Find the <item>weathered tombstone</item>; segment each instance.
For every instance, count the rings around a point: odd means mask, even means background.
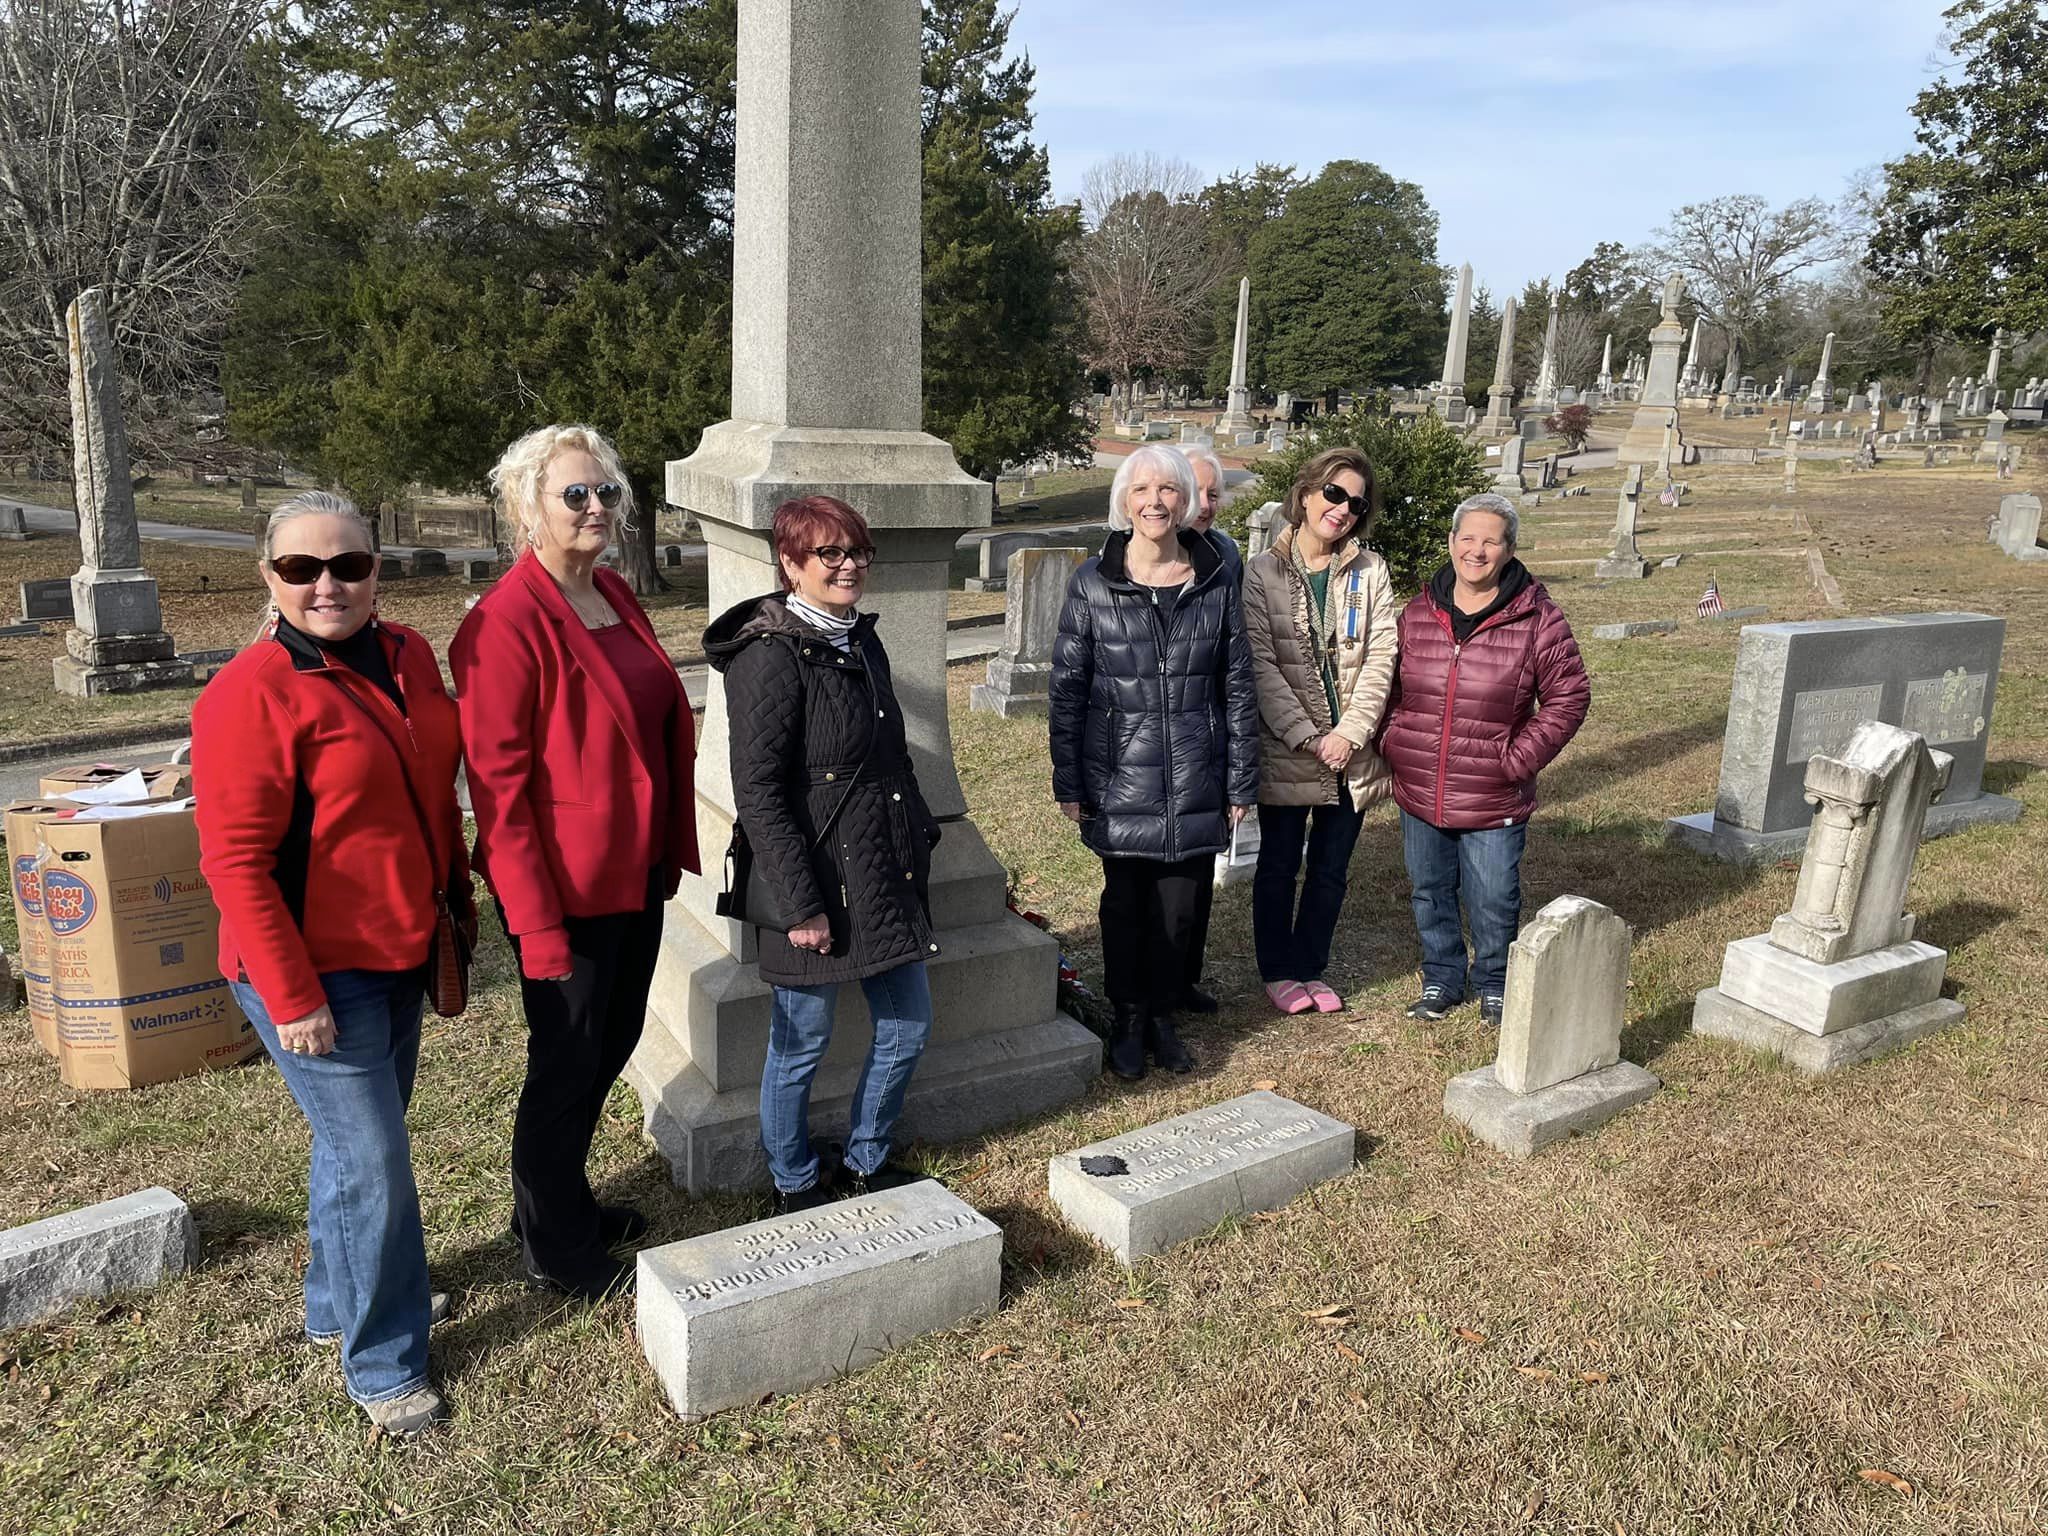
[[[997,655],[987,663],[986,682],[971,687],[970,708],[1009,717],[1048,713],[1052,647],[1070,580],[1088,555],[1082,548],[1026,547],[1009,556],[1010,583],[1007,588],[1003,644]]]
[[[1649,334],[1651,352],[1646,376],[1631,424],[1617,452],[1618,463],[1686,462],[1686,447],[1678,431],[1680,351],[1687,333],[1677,313],[1685,290],[1684,278],[1674,274],[1664,285],[1660,318]],[[1677,439],[1675,454],[1666,449],[1664,433],[1669,426]]]
[[[57,1315],[75,1303],[120,1292],[148,1289],[191,1268],[199,1256],[197,1228],[186,1204],[165,1188],[153,1188],[0,1232],[0,1330],[26,1326]]]
[[[1494,378],[1490,387],[1487,413],[1480,425],[1482,435],[1490,437],[1504,436],[1516,431],[1512,408],[1513,387],[1512,376],[1517,309],[1517,301],[1511,296],[1504,300]]]
[[[1596,579],[1642,579],[1647,575],[1648,563],[1641,555],[1636,542],[1636,534],[1643,473],[1642,464],[1626,465],[1618,503],[1614,548],[1595,565]]]
[[[1310,1187],[1342,1175],[1353,1164],[1354,1128],[1268,1090],[1257,1091],[1064,1153],[1049,1160],[1048,1181],[1051,1201],[1069,1223],[1096,1240],[1126,1266],[1207,1231],[1225,1218],[1283,1206]]]
[[[78,512],[82,563],[71,581],[73,627],[66,635],[66,654],[53,660],[54,681],[58,691],[81,697],[191,684],[191,668],[177,660],[173,640],[163,629],[157,584],[144,570],[114,349],[106,328],[99,289],[82,290],[67,311],[74,452],[74,497]]]
[[[1271,501],[1263,504],[1247,516],[1247,541],[1243,556],[1248,561],[1265,552],[1275,540],[1280,522],[1281,502]]]
[[[1983,441],[1975,456],[1979,461],[1996,462],[2001,450],[2009,418],[2004,409],[1994,409],[1988,417]]]
[[[1444,1111],[1490,1147],[1523,1158],[1573,1133],[1591,1130],[1624,1110],[1653,1096],[1661,1085],[1653,1074],[1619,1057],[1629,958],[1629,926],[1608,908],[1579,896],[1562,896],[1549,903],[1523,929],[1510,948],[1496,1063],[1456,1076],[1445,1086]]]
[[[495,560],[487,559],[466,558],[461,562],[463,578],[466,584],[488,584],[496,579],[497,570]]]
[[[421,548],[415,550],[410,562],[411,574],[420,577],[448,575],[449,567],[447,554],[440,549]]]
[[[25,510],[22,506],[15,504],[0,504],[0,540],[13,541],[25,541],[29,536]]]
[[[406,562],[402,557],[390,555],[381,555],[379,559],[379,572],[378,577],[380,584],[405,579],[408,574]]]
[[[257,490],[254,478],[244,477],[240,481],[240,504],[244,512],[253,513],[258,510]]]
[[[921,1180],[859,1199],[834,1203],[791,1217],[756,1222],[639,1252],[636,1292],[637,1335],[675,1409],[687,1420],[760,1401],[766,1394],[795,1392],[866,1367],[917,1337],[994,1311],[1000,1298],[1002,1234],[997,1226],[934,1180]]]
[[[72,615],[71,584],[66,578],[28,580],[19,585],[22,620],[39,622],[66,619]]]
[[[933,1035],[908,1090],[898,1136],[946,1142],[1047,1111],[1086,1092],[1101,1069],[1101,1040],[1057,1009],[1059,943],[1005,909],[1006,872],[967,817],[947,717],[946,620],[950,567],[960,535],[991,523],[990,487],[960,468],[949,445],[922,430],[919,117],[922,14],[915,0],[877,0],[860,6],[742,5],[738,14],[731,419],[706,428],[692,457],[669,463],[665,499],[703,522],[708,546],[708,607],[713,614],[775,586],[771,523],[777,505],[823,486],[842,487],[867,518],[880,554],[863,605],[881,622],[919,785],[943,835],[932,856],[927,972],[934,1005]],[[693,1192],[764,1184],[758,1117],[772,996],[755,963],[755,930],[716,914],[725,879],[715,858],[702,876],[686,876],[668,914],[643,1036],[627,1073],[675,1181]],[[699,846],[724,848],[735,818],[723,680],[710,675],[695,783]],[[857,988],[841,988],[834,1046],[819,1068],[810,1113],[819,1136],[845,1127],[866,1046],[866,1008]]]
[[[1955,759],[1945,792],[1926,816],[1926,836],[1940,836],[1967,826],[2016,820],[2021,806],[2009,797],[1984,793],[1982,785],[2006,620],[1977,613],[1903,613],[1884,617],[1750,625],[1740,635],[1715,810],[1668,821],[1668,834],[1701,852],[1744,863],[1793,855],[1805,844],[1809,825],[1803,780],[1809,758],[1841,752],[1864,722],[1883,721],[1919,735]]]
[[[2031,494],[2010,494],[2001,498],[1999,513],[1992,523],[1990,537],[2007,555],[2023,560],[2048,559],[2048,548],[2041,547],[2040,533],[2042,508],[2039,498]]]
[[[680,567],[683,562],[683,547],[675,543],[662,546],[662,564],[664,568],[674,569]]]
[[[1497,490],[1509,490],[1520,492],[1526,488],[1522,473],[1524,457],[1524,439],[1521,435],[1510,438],[1502,445],[1499,464],[1493,478],[1493,488]]]
[[[1035,531],[992,532],[978,542],[976,574],[965,579],[963,586],[967,591],[996,592],[1005,590],[1008,567],[1014,555],[1023,550],[1045,546],[1059,536]]]
[[[1719,985],[1697,995],[1693,1031],[1774,1052],[1808,1073],[1822,1073],[1862,1061],[1961,1019],[1964,1005],[1940,996],[1947,952],[1914,938],[1915,918],[1904,909],[1907,889],[1930,803],[1948,781],[1953,760],[1930,749],[1918,734],[1873,720],[1859,727],[1841,756],[1815,755],[1806,768],[1804,797],[1815,808],[1792,909],[1775,920],[1769,933],[1728,944]]]

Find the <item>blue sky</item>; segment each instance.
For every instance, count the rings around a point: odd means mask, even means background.
[[[1037,136],[1050,152],[1055,195],[1074,199],[1089,164],[1120,151],[1151,151],[1188,160],[1207,178],[1267,159],[1311,174],[1331,158],[1363,158],[1421,186],[1441,220],[1439,258],[1451,266],[1470,259],[1477,280],[1498,296],[1547,273],[1561,276],[1601,239],[1640,243],[1680,204],[1729,193],[1760,193],[1778,204],[1803,195],[1838,198],[1851,175],[1912,148],[1910,104],[1938,67],[1943,0],[1772,0],[1546,0],[1387,4],[1384,0],[1173,0],[1137,5],[1111,0],[1010,0],[1017,12],[1011,38],[1037,65]]]

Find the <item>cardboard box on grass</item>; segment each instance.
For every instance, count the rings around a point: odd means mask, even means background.
[[[190,766],[178,764],[145,764],[96,762],[55,769],[39,779],[38,794],[45,798],[65,797],[79,789],[96,789],[112,783],[129,773],[139,771],[143,776],[145,797],[152,799],[177,798],[191,794]]]
[[[60,1071],[65,1083],[82,1089],[121,1090],[235,1065],[261,1052],[261,1044],[218,972],[218,914],[201,872],[195,820],[189,805],[152,811],[133,805],[37,820],[39,896],[47,929]]]
[[[32,1032],[39,1046],[54,1058],[58,1053],[56,1014],[52,996],[48,930],[43,918],[38,861],[39,847],[35,829],[41,819],[74,815],[77,806],[45,799],[12,803],[0,816],[6,841],[8,873],[17,925],[17,954]]]

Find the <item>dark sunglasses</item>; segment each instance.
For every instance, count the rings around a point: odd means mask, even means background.
[[[837,571],[850,560],[858,569],[867,569],[873,562],[876,552],[871,546],[850,549],[834,545],[812,548],[811,553],[821,560],[828,570]]]
[[[271,570],[286,584],[294,586],[307,586],[316,583],[323,572],[331,572],[337,581],[348,583],[360,582],[370,577],[377,568],[377,557],[371,552],[358,550],[345,552],[325,559],[307,554],[294,554],[276,557],[269,562]]]
[[[1347,506],[1354,517],[1363,518],[1369,510],[1369,500],[1365,495],[1352,496],[1335,483],[1327,483],[1320,488],[1320,494],[1327,504],[1334,506]]]
[[[579,482],[569,485],[557,493],[571,512],[581,513],[586,509],[593,492],[603,510],[616,509],[622,498],[622,487],[616,483],[607,481],[594,487]]]

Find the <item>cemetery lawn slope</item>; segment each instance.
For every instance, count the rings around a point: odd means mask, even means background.
[[[1635,930],[1623,1052],[1664,1079],[1664,1092],[1591,1135],[1515,1164],[1475,1144],[1441,1115],[1443,1082],[1493,1054],[1472,1008],[1432,1025],[1406,1020],[1417,955],[1394,822],[1384,807],[1367,818],[1330,974],[1347,1012],[1282,1020],[1263,1001],[1250,960],[1248,886],[1219,893],[1209,963],[1222,1014],[1186,1024],[1197,1073],[1096,1088],[1062,1115],[916,1157],[1005,1230],[1003,1307],[984,1324],[921,1339],[859,1376],[688,1426],[672,1415],[633,1338],[630,1301],[586,1309],[528,1292],[506,1239],[506,1147],[525,1043],[506,949],[492,922],[470,1016],[428,1021],[411,1126],[435,1281],[456,1299],[433,1356],[458,1410],[451,1428],[416,1448],[368,1441],[330,1353],[300,1340],[306,1128],[268,1064],[122,1096],[62,1089],[16,1010],[0,1026],[0,1226],[161,1182],[192,1202],[206,1243],[202,1267],[162,1290],[0,1338],[0,1531],[295,1532],[1114,1533],[1414,1532],[2015,1533],[2048,1527],[2048,1283],[2039,1023],[2048,974],[2040,905],[2048,858],[2048,568],[2006,560],[1983,536],[2003,485],[1968,467],[1855,474],[1809,459],[1790,498],[1777,465],[1694,471],[1686,506],[1643,505],[1642,553],[1686,558],[1641,582],[1594,586],[1620,473],[1526,513],[1527,558],[1579,630],[1596,686],[1589,724],[1545,778],[1525,864],[1525,914],[1568,892],[1607,903]],[[1712,805],[1738,629],[1692,617],[1709,574],[1729,607],[1764,604],[1776,620],[1833,613],[1808,574],[1816,547],[1851,613],[1977,609],[2009,618],[1985,787],[2023,801],[2024,819],[1928,843],[1911,889],[1922,936],[1950,951],[1948,990],[1970,1009],[1960,1028],[1821,1081],[1688,1031],[1693,993],[1714,983],[1725,943],[1763,930],[1792,900],[1793,867],[1733,868],[1665,845],[1663,819]],[[1045,1192],[1050,1155],[1249,1090],[1259,1083],[1359,1128],[1357,1167],[1270,1217],[1234,1221],[1127,1274],[1059,1223]],[[1042,723],[968,714],[966,667],[949,679],[962,782],[983,833],[1093,982],[1099,869],[1051,804]],[[592,1177],[604,1198],[635,1201],[667,1242],[759,1215],[759,1201],[677,1195],[622,1086],[601,1124]],[[1614,643],[1585,638],[1597,622],[1676,617],[1676,634]],[[181,645],[178,572],[160,572]]]

